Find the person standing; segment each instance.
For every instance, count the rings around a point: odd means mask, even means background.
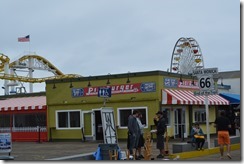
[[[138,158],[139,159],[145,158],[144,157],[141,152],[141,147],[144,147],[144,136],[143,138],[144,132],[144,128],[145,126],[141,123],[142,115],[143,114],[139,113],[137,119],[138,124],[140,128],[140,135],[138,144],[137,148]]]
[[[130,155],[134,155],[133,152],[135,152],[138,145],[140,134],[140,128],[138,124],[137,119],[139,112],[138,110],[133,110],[132,116],[131,114],[128,118],[128,134],[127,147],[129,150]]]
[[[157,137],[157,144],[156,146],[160,153],[159,154],[157,157],[158,158],[164,158],[165,153],[164,148],[164,134],[167,128],[166,125],[166,120],[165,115],[162,111],[158,111],[156,114],[156,116],[154,118],[154,124],[156,125],[157,129],[156,133]]]
[[[221,111],[220,114],[220,116],[216,118],[214,126],[217,128],[218,136],[218,143],[220,147],[220,153],[221,157],[219,158],[223,159],[224,151],[224,145],[228,146],[227,147],[227,157],[231,159],[232,158],[230,154],[230,143],[229,130],[231,127],[231,123],[229,119],[225,116],[225,111]]]

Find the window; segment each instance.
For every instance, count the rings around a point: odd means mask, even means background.
[[[148,123],[147,116],[147,108],[145,107],[135,107],[131,108],[127,107],[129,108],[118,108],[118,123],[120,128],[127,128],[128,123],[128,119],[129,115],[131,115],[133,112],[133,110],[138,110],[141,114],[142,112],[142,117],[141,121],[143,125],[144,124],[147,128],[147,121]]]
[[[8,114],[1,114],[0,117],[0,125],[1,129],[3,127],[10,127],[10,119],[11,121],[10,117],[12,117]]]
[[[194,112],[195,122],[206,122],[206,114],[205,110],[198,110]]]
[[[35,114],[15,114],[14,117],[14,127],[31,127],[42,126],[46,126],[46,115],[43,113],[37,113]]]
[[[80,129],[81,127],[81,111],[74,110],[71,110],[67,111],[56,111],[57,125],[57,130],[58,128],[61,129]]]

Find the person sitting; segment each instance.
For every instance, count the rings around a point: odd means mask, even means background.
[[[196,143],[196,149],[199,150],[203,150],[203,146],[205,142],[204,135],[204,134],[202,130],[199,125],[199,123],[195,123],[195,127],[194,125],[191,131],[192,141]]]

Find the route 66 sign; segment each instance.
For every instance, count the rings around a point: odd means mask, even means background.
[[[214,84],[213,75],[203,75],[198,78],[198,83],[200,90],[205,90],[203,91],[210,90],[214,89]]]

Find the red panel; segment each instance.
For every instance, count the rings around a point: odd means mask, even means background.
[[[39,141],[39,133],[37,132],[12,132],[12,141]],[[47,136],[47,132],[41,132],[40,135],[40,140],[43,141],[48,141]]]

